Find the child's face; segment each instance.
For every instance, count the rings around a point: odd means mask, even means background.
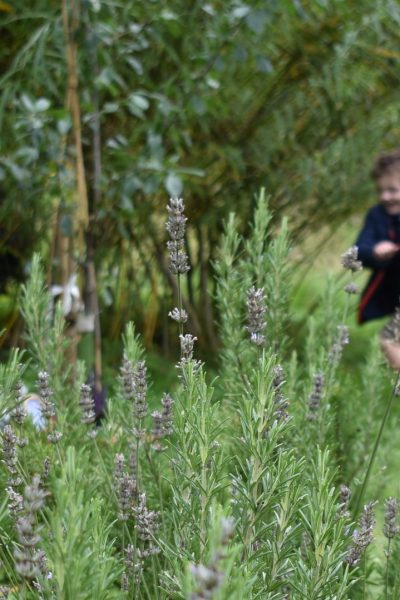
[[[384,207],[387,213],[391,215],[395,215],[400,214],[400,172],[397,171],[393,171],[382,174],[377,181],[377,188],[379,201]]]

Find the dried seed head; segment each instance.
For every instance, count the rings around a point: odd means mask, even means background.
[[[397,535],[399,531],[399,527],[396,523],[397,520],[398,504],[397,500],[394,498],[388,498],[385,503],[385,521],[383,531],[384,535],[389,539],[393,539]]]
[[[88,424],[94,423],[95,419],[94,400],[92,395],[92,391],[90,386],[86,384],[82,384],[80,390],[81,391],[79,404],[80,404],[83,414],[81,419],[81,423]]]
[[[264,289],[260,288],[256,289],[253,285],[247,293],[247,315],[248,325],[245,327],[250,334],[250,338],[251,342],[259,346],[264,345],[265,341],[264,329],[266,325],[265,316],[266,311]]]
[[[362,269],[362,263],[356,259],[358,259],[358,250],[357,246],[351,246],[347,251],[342,254],[341,259],[342,265],[344,269],[352,271],[353,273]]]
[[[173,310],[168,313],[168,315],[170,318],[178,323],[186,323],[188,319],[188,315],[186,311],[184,309],[174,308]]]
[[[188,257],[186,253],[184,244],[185,232],[185,228],[187,219],[184,215],[184,204],[182,199],[176,198],[171,198],[168,206],[167,207],[169,214],[166,224],[166,228],[172,240],[167,242],[167,247],[170,252],[170,271],[174,274],[183,274],[189,271],[190,267],[188,263]]]

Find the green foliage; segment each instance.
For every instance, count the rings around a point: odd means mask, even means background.
[[[333,472],[328,468],[329,463],[327,453],[322,453],[318,450],[317,455],[312,465],[312,470],[308,485],[307,502],[301,512],[304,529],[303,538],[303,551],[299,561],[299,567],[295,574],[294,589],[303,597],[313,600],[332,596],[333,586],[336,593],[334,597],[340,599],[348,598],[351,578],[348,567],[344,568],[343,564],[347,551],[347,544],[344,519],[338,518],[337,505],[337,497],[333,484]]]
[[[59,476],[52,487],[52,506],[48,513],[48,525],[53,535],[47,551],[52,558],[52,566],[55,585],[53,589],[58,599],[79,597],[88,599],[94,596],[102,599],[119,597],[118,588],[120,569],[114,550],[114,544],[111,538],[112,514],[108,513],[104,500],[96,498],[93,478],[88,476],[90,470],[89,457],[87,453],[80,451],[78,455],[74,447],[67,447],[65,461]],[[87,483],[82,486],[82,479]]]
[[[150,288],[155,298],[157,286],[169,284],[163,266],[159,220],[166,195],[186,195],[193,224],[189,229],[188,242],[192,257],[193,272],[189,277],[188,296],[206,343],[216,346],[211,308],[203,312],[204,300],[213,289],[207,263],[215,258],[221,218],[233,210],[247,223],[252,207],[249,199],[259,187],[268,186],[276,219],[289,212],[297,239],[326,223],[332,225],[364,205],[372,190],[367,175],[376,150],[397,144],[398,72],[396,66],[399,10],[396,3],[363,1],[358,3],[294,1],[238,3],[232,0],[221,3],[171,1],[166,9],[162,2],[138,3],[130,0],[122,3],[77,2],[79,13],[76,33],[81,119],[87,183],[93,216],[92,224],[105,325],[117,336],[130,317],[143,320],[144,306],[129,299]],[[45,253],[50,254],[51,218],[58,206],[62,231],[71,233],[76,204],[74,150],[71,114],[66,102],[68,81],[62,6],[36,0],[28,11],[20,0],[1,14],[1,32],[6,42],[0,51],[1,78],[0,115],[0,164],[2,237],[0,251],[3,256],[12,255],[19,278],[39,238]],[[95,199],[94,130],[100,130],[100,199]],[[275,301],[279,301],[279,277],[274,283]],[[122,324],[116,324],[115,314],[128,315]],[[126,276],[133,263],[136,282]],[[163,328],[157,306],[157,332]],[[64,0],[67,14],[73,4]],[[166,283],[159,283],[161,273]]]
[[[239,235],[233,214],[229,219],[214,268],[217,276],[216,298],[221,312],[221,349],[217,377],[211,379],[204,364],[192,356],[193,339],[181,325],[181,354],[170,396],[158,397],[168,380],[152,385],[145,363],[146,355],[133,325],[129,323],[123,337],[123,364],[109,394],[107,418],[96,428],[88,404],[84,364],[70,369],[64,350],[64,322],[59,305],[51,312],[39,257],[33,259],[31,277],[21,294],[31,372],[48,371],[50,394],[42,392],[43,428],[39,428],[15,410],[21,402],[19,381],[25,377],[17,350],[0,372],[2,416],[8,416],[10,425],[1,422],[1,450],[0,489],[7,491],[7,499],[0,507],[1,557],[0,584],[8,586],[9,598],[55,597],[70,600],[80,597],[193,600],[208,595],[218,600],[249,598],[331,600],[365,599],[364,589],[370,589],[375,578],[394,595],[398,582],[383,554],[368,552],[351,567],[345,560],[366,524],[353,525],[348,504],[340,497],[337,482],[345,479],[358,503],[360,486],[382,412],[375,408],[377,419],[367,417],[368,408],[385,396],[389,383],[373,344],[360,384],[349,378],[341,358],[336,326],[345,324],[348,305],[335,309],[342,285],[329,284],[318,311],[308,325],[310,333],[298,358],[291,351],[289,301],[292,279],[286,223],[275,232],[264,192],[259,197],[249,239]],[[254,344],[249,329],[247,291],[254,285],[264,287],[266,338],[264,344]],[[312,410],[309,399],[316,371],[324,374],[324,390]],[[40,475],[41,497],[30,503],[35,473]],[[21,556],[38,571],[28,575],[21,566]],[[353,406],[348,404],[349,382],[357,387]],[[362,409],[365,394],[375,394],[367,408]],[[55,418],[50,414],[49,401],[54,402]],[[363,418],[356,422],[355,416],[364,409]]]

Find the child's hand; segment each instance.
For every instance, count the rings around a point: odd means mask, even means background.
[[[391,259],[399,250],[399,245],[391,241],[382,241],[374,246],[373,251],[374,257],[378,260],[383,261]]]

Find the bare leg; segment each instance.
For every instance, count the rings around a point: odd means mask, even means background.
[[[389,340],[380,338],[380,343],[381,349],[387,360],[389,364],[394,370],[399,371],[400,369],[400,344],[396,342]]]

